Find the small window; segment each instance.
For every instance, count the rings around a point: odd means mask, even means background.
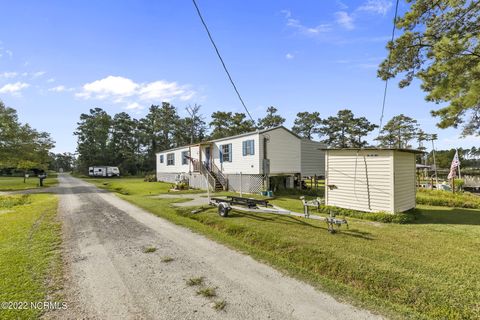
[[[184,151],[181,153],[182,157],[182,165],[187,165],[188,163],[189,152],[188,151]]]
[[[224,145],[220,145],[219,152],[220,161],[223,162],[232,162],[232,144],[226,144]]]
[[[160,159],[159,157],[160,161],[159,159],[160,163],[164,163],[164,155],[160,155]]]
[[[167,166],[174,165],[175,165],[175,155],[174,153],[170,153],[168,154],[167,155]]]
[[[245,140],[247,141],[243,141],[242,146],[243,152],[243,156],[252,155],[256,154],[255,153],[254,146],[254,140]]]

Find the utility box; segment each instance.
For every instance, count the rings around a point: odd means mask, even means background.
[[[388,149],[365,148],[361,149],[325,149],[325,201],[326,205],[368,212],[381,212],[396,213],[406,211],[416,207],[416,154],[423,152],[417,150],[403,149]]]

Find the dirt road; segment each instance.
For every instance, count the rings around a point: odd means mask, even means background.
[[[336,301],[328,295],[317,291],[310,286],[283,275],[279,272],[246,256],[151,214],[85,182],[67,175],[60,175],[60,185],[56,190],[60,195],[60,216],[64,222],[64,232],[67,281],[65,293],[68,310],[49,314],[46,318],[93,319],[312,319],[369,319],[377,317],[367,312]],[[196,277],[204,277],[205,287],[215,287],[217,295],[214,299],[196,294],[198,287],[186,285],[186,280]],[[223,311],[214,310],[214,301],[227,301]],[[150,246],[158,248],[154,253],[144,253],[143,249]],[[166,257],[174,259],[168,263],[164,261]]]

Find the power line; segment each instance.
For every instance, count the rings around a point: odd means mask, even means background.
[[[204,19],[203,18],[199,8],[195,0],[192,0],[193,3],[196,9],[196,11],[205,29],[212,44],[221,63],[228,77],[230,82],[234,89],[239,99],[250,119],[255,123],[244,102],[231,76],[221,55],[213,39]]]
[[[385,84],[383,98],[382,109],[381,113],[379,131],[379,135],[382,128],[383,122],[386,99],[388,87],[388,77],[385,81]],[[395,24],[397,19],[399,0],[397,0],[396,3],[393,25],[391,39],[392,44],[394,39],[396,26]],[[387,72],[390,72],[390,57],[388,57],[387,64]]]

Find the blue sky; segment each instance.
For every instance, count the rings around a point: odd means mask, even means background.
[[[126,111],[136,118],[145,115],[150,104],[160,104],[163,100],[172,102],[183,116],[185,106],[196,103],[201,104],[203,113],[208,115],[217,110],[244,112],[221,67],[190,0],[162,1],[0,1],[2,16],[0,23],[0,99],[18,111],[21,121],[30,123],[35,128],[50,132],[56,142],[55,152],[75,151],[76,139],[73,133],[80,114],[85,113],[92,107],[101,107],[111,114]],[[349,108],[358,116],[365,116],[372,122],[379,123],[384,83],[376,77],[376,68],[386,54],[385,45],[390,36],[393,16],[392,0],[332,1],[226,1],[198,0],[199,5],[235,81],[254,118],[262,117],[268,105],[275,105],[286,119],[290,128],[298,111],[319,111],[323,118],[332,115],[342,108]],[[479,137],[459,138],[460,130],[438,130],[428,111],[437,106],[426,102],[417,82],[408,88],[399,90],[396,81],[391,81],[389,89],[385,113],[386,121],[396,114],[403,113],[418,119],[424,131],[439,133],[439,148],[479,146]],[[400,13],[407,8],[400,4]]]

